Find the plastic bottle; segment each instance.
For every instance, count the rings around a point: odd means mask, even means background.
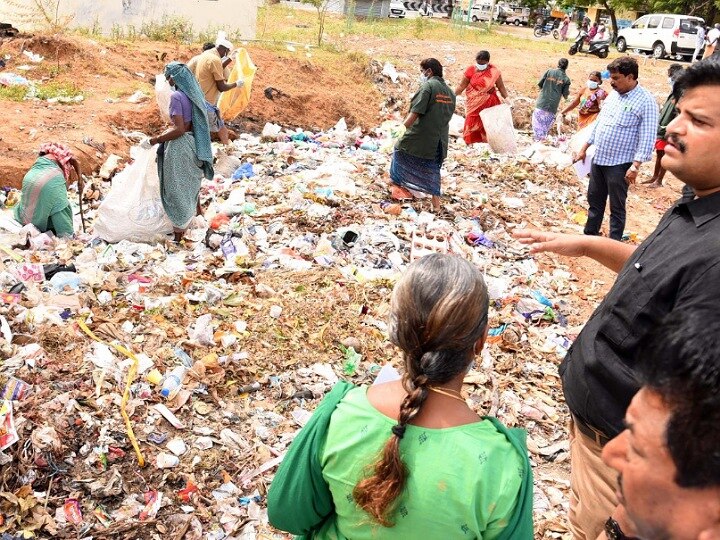
[[[170,400],[174,398],[180,390],[187,370],[184,366],[178,366],[165,376],[160,393],[162,396]]]

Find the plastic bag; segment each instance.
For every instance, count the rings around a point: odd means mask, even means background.
[[[227,82],[232,83],[240,80],[244,80],[244,86],[222,93],[218,104],[223,120],[228,121],[234,120],[248,105],[250,99],[252,83],[257,69],[253,63],[246,49],[240,48],[236,50],[234,65]]]
[[[496,106],[485,109],[480,112],[480,116],[486,131],[489,145],[495,153],[502,154],[515,154],[517,149],[516,134],[514,129],[511,110],[509,105],[505,104],[501,104]]]
[[[579,152],[583,145],[587,142],[593,131],[597,122],[597,120],[579,131],[571,138],[569,145],[569,149],[573,154]],[[586,153],[586,157],[584,161],[574,163],[574,167],[579,180],[584,181],[590,173],[592,160],[596,150],[594,145],[589,147]]]
[[[158,74],[156,77],[155,90],[157,102],[161,116],[166,123],[170,122],[169,110],[171,97],[173,91],[169,83],[163,74]]]
[[[123,240],[152,243],[163,240],[165,236],[172,232],[173,226],[164,210],[160,196],[160,187],[156,161],[155,162],[156,147],[146,150],[136,146],[131,149],[131,155],[134,159],[133,163],[115,176],[111,189],[99,208],[94,228],[97,235],[111,244]]]

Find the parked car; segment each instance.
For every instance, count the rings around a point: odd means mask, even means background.
[[[507,17],[505,20],[505,24],[513,24],[517,26],[524,25],[528,25],[529,23],[531,11],[529,8],[521,6],[516,6],[512,5],[505,8],[507,12]]]
[[[616,43],[618,52],[624,52],[628,49],[635,49],[652,52],[654,58],[662,58],[667,55],[691,59],[695,46],[698,26],[704,25],[704,20],[699,17],[671,14],[651,14],[638,18],[630,27],[619,31]]]
[[[477,3],[472,6],[469,13],[470,18],[472,22],[484,21],[486,22],[490,20],[491,9],[492,5],[488,3]],[[493,21],[503,24],[508,16],[508,11],[503,7],[497,4],[496,3],[494,12]]]
[[[392,0],[390,3],[388,17],[393,18],[405,18],[407,14],[406,9],[403,2],[398,0]]]

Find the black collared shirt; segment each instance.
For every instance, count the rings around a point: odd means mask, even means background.
[[[560,367],[565,397],[571,412],[582,421],[612,438],[622,431],[625,412],[633,396],[640,389],[633,371],[639,340],[666,315],[675,309],[714,301],[720,310],[720,192],[687,202],[679,201],[663,216],[655,230],[634,252],[617,277],[616,282],[591,317],[570,349]]]

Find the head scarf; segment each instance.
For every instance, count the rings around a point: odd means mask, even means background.
[[[71,150],[67,146],[60,143],[45,143],[40,146],[39,152],[52,159],[59,165],[63,172],[64,178],[68,181],[71,169],[70,160],[74,157]]]
[[[213,162],[209,127],[204,95],[195,77],[185,64],[177,62],[171,62],[166,67],[164,72],[166,79],[172,78],[178,90],[182,91],[190,100],[192,104],[192,128],[195,140],[197,158],[204,163],[205,176],[209,179],[213,177],[212,166]]]

